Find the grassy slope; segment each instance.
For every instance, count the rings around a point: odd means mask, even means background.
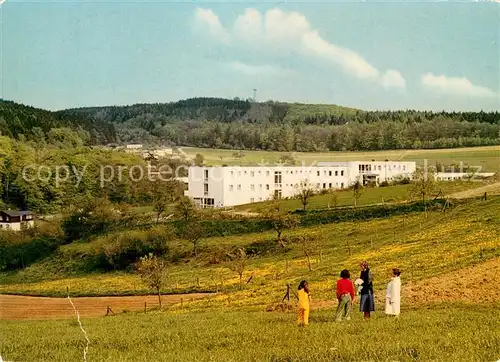
[[[410,192],[412,185],[409,184],[405,185],[401,185],[373,188],[365,188],[358,202],[359,205],[365,205],[381,203],[387,203],[402,202],[411,200],[411,196]],[[485,185],[484,183],[474,182],[460,182],[441,182],[437,183],[433,195],[440,192],[444,195],[472,189]],[[328,207],[329,199],[329,195],[316,195],[309,200],[308,209],[319,209]],[[353,206],[353,194],[351,190],[339,190],[337,194],[338,195],[337,206]],[[256,203],[241,205],[235,207],[236,210],[254,212],[259,212],[265,210],[268,206],[270,202],[258,202]],[[301,201],[297,199],[283,200],[285,208],[289,210],[301,209],[303,207]]]
[[[319,251],[313,257],[313,271],[309,272],[299,245],[291,244],[288,249],[249,260],[245,279],[254,274],[252,282],[242,291],[237,291],[237,275],[229,269],[229,264],[209,265],[208,261],[214,249],[272,240],[275,236],[272,232],[242,235],[222,238],[210,238],[202,241],[200,258],[174,265],[169,269],[169,285],[164,292],[182,292],[188,290],[213,290],[220,287],[224,292],[233,291],[232,295],[220,294],[215,298],[198,303],[196,307],[203,308],[234,300],[233,304],[243,307],[265,305],[279,299],[288,281],[294,285],[304,278],[310,279],[316,298],[326,300],[331,299],[331,288],[339,270],[346,267],[356,271],[360,260],[366,259],[371,263],[378,282],[375,287],[383,289],[390,269],[396,265],[404,270],[404,278],[408,281],[420,280],[431,274],[435,275],[474,264],[500,255],[500,201],[498,198],[484,202],[476,201],[469,205],[462,205],[448,212],[430,212],[427,218],[422,214],[418,214],[360,222],[345,222],[295,230],[287,235],[308,233],[319,238],[322,257],[319,262]],[[135,275],[126,273],[88,274],[73,273],[78,269],[82,254],[94,247],[93,243],[76,243],[62,247],[59,254],[14,274],[2,274],[0,292],[64,296],[67,285],[74,295],[119,294],[139,294],[147,292]],[[189,244],[179,242],[174,247],[189,249]],[[196,287],[198,277],[201,287]]]
[[[480,166],[490,172],[500,172],[500,146],[484,147],[449,149],[417,150],[395,150],[373,151],[341,152],[322,152],[312,153],[293,152],[296,160],[303,161],[308,165],[322,161],[339,161],[372,160],[382,161],[386,159],[392,160],[409,161],[415,161],[422,165],[426,159],[429,166],[433,166],[438,162],[445,165],[458,164],[462,161],[466,165]],[[233,157],[234,150],[213,149],[182,147],[183,151],[194,157],[197,152],[203,154],[208,165],[219,165],[223,164],[238,165],[256,164],[262,161],[270,163],[276,163],[282,155],[287,154],[286,152],[250,151],[244,151],[245,155],[242,159]]]

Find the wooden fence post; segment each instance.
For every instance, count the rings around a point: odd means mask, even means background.
[[[283,298],[282,297],[282,302],[284,302],[286,298],[289,303],[290,299],[290,284],[287,284],[287,289],[285,294]]]

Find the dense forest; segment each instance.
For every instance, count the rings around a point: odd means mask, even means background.
[[[61,111],[60,115],[77,117],[88,121],[109,122],[116,125],[118,142],[140,142],[150,144],[169,144],[189,146],[240,149],[255,149],[285,151],[366,150],[416,148],[444,148],[500,144],[500,112],[438,112],[402,111],[363,111],[331,105],[310,105],[273,102],[256,103],[249,100],[209,98],[194,98],[170,103],[72,109]]]
[[[18,139],[36,139],[53,137],[54,129],[70,129],[76,131],[83,142],[87,144],[102,144],[112,142],[116,140],[115,126],[111,123],[102,121],[97,121],[91,118],[77,118],[71,114],[59,113],[53,112],[24,105],[9,101],[0,100],[0,135]]]
[[[0,102],[0,133],[11,138],[33,140],[42,139],[52,142],[59,137],[60,130],[69,129],[76,132],[85,145],[138,142],[151,145],[170,145],[242,149],[253,149],[285,151],[365,150],[427,148],[447,148],[469,146],[500,145],[500,112],[450,112],[402,111],[364,111],[332,105],[322,105],[287,103],[269,101],[257,103],[250,100],[211,98],[192,98],[178,102],[70,109],[52,112],[5,101]]]
[[[73,206],[78,206],[90,199],[102,198],[116,204],[141,205],[151,205],[160,197],[171,196],[174,185],[176,194],[182,194],[182,185],[170,179],[176,174],[163,174],[161,180],[156,179],[147,164],[140,156],[124,152],[118,152],[85,146],[76,132],[64,128],[65,133],[60,133],[60,138],[53,143],[41,140],[35,141],[20,141],[0,135],[0,208],[11,207],[44,213],[61,212]],[[151,165],[166,170],[176,170],[181,165],[185,165],[184,161],[176,159],[151,161]],[[184,172],[178,176],[187,176]],[[165,187],[166,183],[171,187]]]

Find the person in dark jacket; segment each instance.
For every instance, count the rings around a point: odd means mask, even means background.
[[[360,262],[361,272],[360,277],[363,281],[362,287],[360,293],[360,311],[364,313],[364,318],[369,320],[371,312],[375,311],[375,307],[373,291],[373,281],[372,274],[366,261]]]

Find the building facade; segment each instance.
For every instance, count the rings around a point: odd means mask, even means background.
[[[319,191],[323,189],[339,189],[346,188],[359,181],[364,184],[373,183],[377,184],[384,181],[391,181],[397,178],[411,177],[416,168],[415,162],[374,161],[370,162],[362,161],[355,161],[351,162],[326,162],[311,166],[245,166],[203,167],[193,166],[189,168],[188,177],[188,189],[185,194],[193,199],[198,207],[226,207],[268,200],[274,197],[293,197],[301,187],[301,183],[307,183],[309,187]]]
[[[24,229],[34,227],[34,221],[33,214],[28,211],[19,211],[5,210],[0,212],[0,229],[12,231],[19,231]]]

